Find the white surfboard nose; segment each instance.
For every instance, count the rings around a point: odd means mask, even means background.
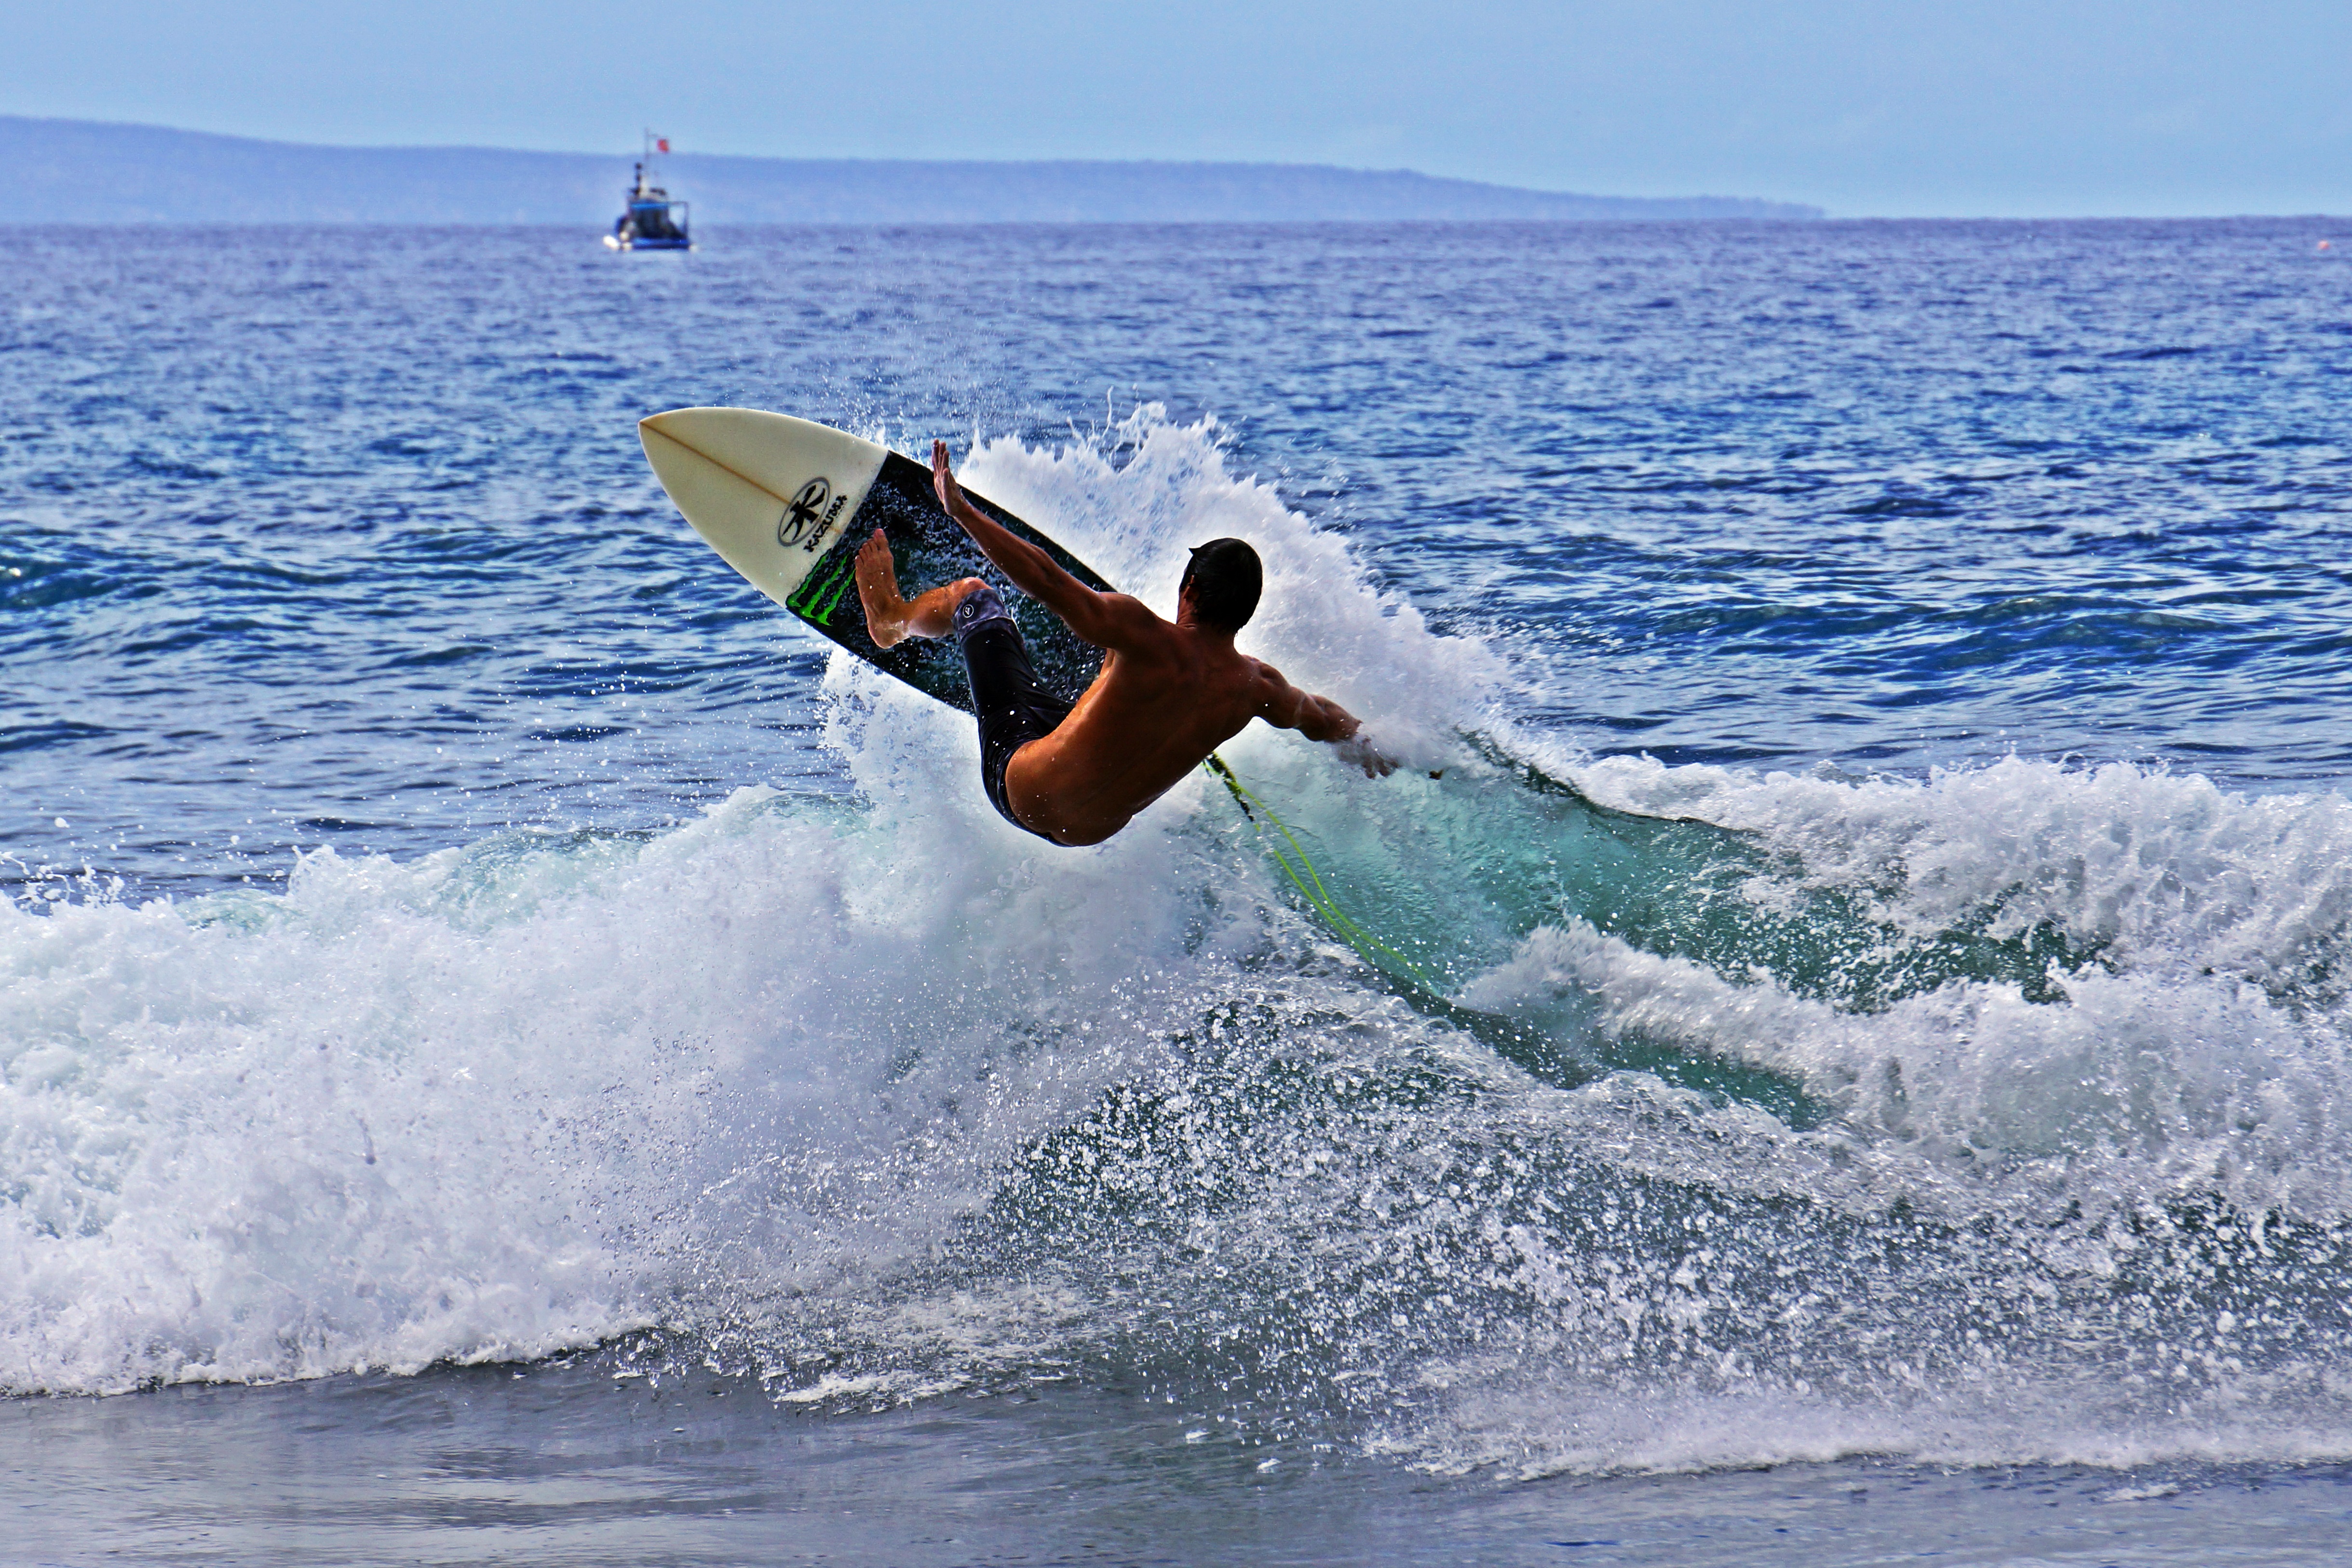
[[[659,480],[691,525],[728,563],[769,597],[782,604],[848,525],[887,456],[881,446],[832,428],[764,410],[728,407],[688,407],[651,415],[638,421],[641,444]]]

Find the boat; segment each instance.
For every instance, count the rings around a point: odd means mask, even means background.
[[[671,200],[658,180],[655,158],[669,151],[669,142],[646,132],[642,156],[636,164],[633,184],[626,195],[626,208],[603,243],[614,251],[693,250],[689,229],[688,202]]]

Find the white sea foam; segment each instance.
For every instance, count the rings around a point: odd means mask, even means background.
[[[1749,886],[1758,903],[1782,907],[1806,887],[1857,894],[1894,930],[1929,938],[1976,915],[1990,936],[2013,936],[2045,921],[2063,930],[2096,959],[2052,982],[2062,1001],[2028,1002],[2014,984],[1956,981],[1864,1015],[1800,996],[1770,980],[1641,952],[1576,922],[1538,930],[1464,994],[1472,1005],[1508,1013],[1578,1005],[1602,1032],[1638,1035],[1796,1079],[1840,1110],[1839,1130],[1954,1174],[2066,1184],[2074,1197],[2124,1203],[2209,1185],[2240,1203],[2326,1219],[2352,1210],[2352,1047],[2345,1030],[2340,969],[2352,934],[2352,805],[2336,794],[2232,796],[2208,782],[2116,764],[2085,769],[2014,759],[1918,781],[1763,774],[1620,758],[1568,767],[1593,797],[1631,811],[1690,816],[1747,831],[1801,869]]]
[[[2230,973],[2269,983],[2340,952],[2352,924],[2352,801],[2336,793],[2233,795],[2206,779],[2119,763],[2084,768],[2011,757],[1978,769],[1937,772],[1924,780],[1745,773],[1709,767],[1670,767],[1642,757],[1570,764],[1578,783],[1598,800],[1643,813],[1692,816],[1727,826],[1755,830],[1800,858],[1813,883],[1871,892],[1884,914],[1912,931],[1933,934],[1972,910],[1997,905],[1991,934],[2014,934],[2047,919],[2101,946],[2108,960],[2134,972]]]
[[[1469,986],[1465,1001],[1491,1012],[1538,1017],[1570,1007],[1603,1034],[1641,1037],[1791,1078],[1837,1110],[1833,1135],[1882,1161],[1886,1183],[1910,1196],[1934,1192],[1969,1211],[1994,1195],[2067,1194],[2074,1201],[2129,1206],[2170,1193],[2216,1191],[2246,1206],[2328,1221],[2352,1210],[2352,1053],[2336,1026],[2295,1016],[2245,983],[2083,973],[2061,982],[2062,1004],[2027,1002],[2013,984],[1956,981],[1869,1015],[1848,1013],[1764,981],[1733,982],[1695,961],[1647,954],[1581,923],[1532,933],[1511,961]],[[1859,1201],[1883,1204],[1893,1193],[1864,1189]]]
[[[720,1243],[773,1289],[889,1262],[975,1200],[1009,1144],[1066,1114],[1162,1031],[1169,980],[1148,967],[1156,952],[1181,960],[1182,937],[1146,909],[1105,945],[1069,940],[1116,861],[1094,857],[1091,879],[1055,879],[940,829],[936,868],[910,871],[905,844],[781,809],[760,791],[741,791],[702,821],[645,844],[444,853],[412,865],[310,855],[282,896],[0,914],[8,1028],[0,1110],[10,1199],[0,1237],[0,1373],[13,1388],[110,1388],[153,1378],[253,1378],[544,1352],[651,1321],[658,1295]]]
[[[2336,1421],[2318,1426],[2251,1414],[2219,1399],[2145,1425],[2085,1410],[2079,1388],[2012,1384],[1955,1397],[1920,1388],[1906,1398],[1861,1405],[1832,1399],[1768,1393],[1628,1398],[1584,1388],[1482,1393],[1449,1405],[1443,1424],[1384,1436],[1367,1447],[1441,1474],[1494,1470],[1524,1481],[1565,1475],[1659,1474],[1821,1463],[1890,1456],[1937,1467],[2079,1466],[2122,1471],[2175,1463],[2297,1465],[2337,1460],[2352,1445],[2352,1427]],[[2158,1487],[2111,1491],[2101,1500],[2123,1502],[2166,1496],[2178,1488]]]

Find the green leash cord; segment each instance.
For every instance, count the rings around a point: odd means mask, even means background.
[[[1375,968],[1392,966],[1433,995],[1442,994],[1435,982],[1418,965],[1367,931],[1339,908],[1325,887],[1318,872],[1286,825],[1257,795],[1242,783],[1222,758],[1213,752],[1202,764],[1224,783],[1266,847],[1309,906],[1318,913],[1334,932]],[[1279,839],[1266,836],[1269,823]]]

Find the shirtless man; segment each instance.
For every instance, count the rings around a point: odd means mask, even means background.
[[[1019,631],[993,587],[970,577],[902,598],[888,545],[878,528],[858,552],[855,574],[870,637],[886,649],[908,636],[934,638],[954,632],[963,653],[980,726],[983,787],[995,808],[1017,826],[1063,846],[1088,846],[1106,840],[1255,718],[1334,744],[1355,740],[1360,722],[1333,700],[1295,689],[1274,668],[1235,651],[1234,637],[1255,610],[1263,580],[1258,556],[1244,541],[1224,538],[1196,548],[1180,587],[1177,620],[1170,624],[1129,595],[1097,593],[966,501],[950,470],[946,444],[934,442],[934,485],[941,505],[1011,581],[1051,610],[1082,640],[1106,651],[1100,673],[1073,708],[1052,696],[1037,680]],[[1370,776],[1384,776],[1396,763],[1360,740],[1348,755]]]

